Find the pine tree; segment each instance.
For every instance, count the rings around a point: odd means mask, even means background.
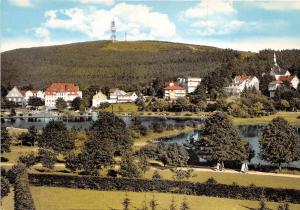
[[[205,121],[205,125],[201,139],[193,143],[193,148],[196,153],[200,155],[205,159],[209,161],[214,161],[221,162],[223,166],[223,161],[238,161],[247,160],[248,156],[248,144],[242,139],[230,120],[227,115],[221,112],[217,112],[212,115]]]
[[[268,210],[268,209],[264,201],[265,200],[261,200],[259,204],[259,206],[258,210]]]
[[[149,203],[151,210],[157,210],[158,203],[157,202],[154,196],[153,196]]]
[[[262,159],[269,162],[274,163],[279,165],[279,169],[281,170],[281,164],[299,160],[300,154],[300,139],[299,137],[293,128],[286,120],[280,117],[276,117],[278,118],[273,119],[271,123],[263,130],[262,138],[260,140],[260,155]]]
[[[172,196],[171,204],[170,205],[169,210],[176,210],[176,206],[174,196]]]
[[[190,208],[186,200],[186,198],[184,198],[182,204],[181,202],[180,210],[189,210]]]
[[[129,207],[131,202],[129,198],[128,199],[128,194],[126,193],[125,197],[122,203],[123,207],[123,210],[129,210]]]

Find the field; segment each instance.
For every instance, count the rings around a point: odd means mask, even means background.
[[[74,189],[50,187],[33,187],[32,185],[31,190],[37,210],[79,209],[95,209],[99,210],[116,209],[123,209],[122,204],[124,198],[127,192],[120,191],[116,192],[112,191],[100,191],[90,190]],[[215,198],[200,196],[188,196],[175,194],[161,193],[144,193],[128,192],[128,198],[131,200],[130,209],[137,209],[133,207],[141,208],[145,201],[149,208],[149,201],[154,197],[159,204],[158,209],[164,209],[168,208],[173,196],[178,210],[183,199],[186,198],[191,210],[243,210],[243,209],[247,210],[259,207],[258,206],[258,201],[239,200]],[[273,209],[277,209],[278,203],[268,202],[267,205]],[[291,205],[291,209],[295,210],[300,208],[300,205]]]
[[[11,146],[11,152],[3,154],[1,154],[1,156],[7,158],[9,161],[9,163],[16,163],[19,157],[26,154],[33,152],[37,152],[38,151],[38,147],[19,146]]]
[[[274,115],[260,117],[250,118],[236,118],[238,117],[233,118],[233,123],[238,125],[247,124],[266,124],[270,122],[273,118],[278,117],[282,117],[286,119],[290,124],[295,125],[300,125],[300,118],[297,117],[300,117],[300,112],[279,112]]]
[[[206,171],[194,171],[192,177],[187,181],[198,182],[205,182],[208,178],[213,177],[217,182],[225,184],[231,184],[234,182],[240,185],[249,185],[254,184],[257,186],[261,186],[279,188],[283,188],[300,189],[300,178],[284,177],[268,175],[256,175],[252,174],[234,173],[226,172]],[[161,175],[163,179],[173,179],[173,173],[169,170],[158,170],[159,174]],[[146,171],[145,178],[151,178],[153,174],[153,169]]]
[[[254,184],[258,186],[262,186],[280,188],[285,188],[300,189],[300,178],[287,177],[279,176],[266,175],[244,174],[235,172],[230,170],[224,172],[208,171],[211,169],[207,168],[207,171],[203,171],[195,169],[192,176],[188,181],[199,182],[205,182],[208,178],[212,177],[220,183],[231,184],[235,182],[241,185],[247,185]],[[20,155],[28,153],[32,151],[36,152],[38,147],[30,147],[12,146],[12,152],[4,154],[3,156],[9,159],[9,163],[16,163],[17,159]],[[158,170],[161,175],[163,179],[173,179],[173,173],[167,169],[163,170],[151,168],[145,173],[145,178],[151,178],[153,174],[154,170]],[[56,169],[48,170],[49,172],[61,174],[64,169],[63,163],[62,165],[61,163],[54,168]],[[33,167],[30,171],[32,173],[37,173],[39,172],[35,169],[39,169],[43,168],[39,165]]]

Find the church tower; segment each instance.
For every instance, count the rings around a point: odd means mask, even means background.
[[[274,65],[277,66],[278,66],[276,58],[276,55],[274,51]]]

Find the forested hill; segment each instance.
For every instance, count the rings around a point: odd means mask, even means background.
[[[52,82],[74,82],[79,84],[83,88],[90,85],[127,87],[138,85],[144,85],[149,83],[153,79],[158,77],[164,80],[170,80],[179,76],[204,76],[217,69],[230,70],[226,76],[231,75],[233,71],[252,71],[249,73],[258,74],[271,66],[272,62],[273,51],[266,51],[262,54],[257,54],[204,46],[152,41],[126,42],[95,41],[93,42],[87,42],[56,46],[21,49],[14,50],[1,53],[2,77],[2,84],[24,86],[31,84],[35,87],[43,88]],[[288,64],[283,66],[288,68],[294,65],[294,67],[300,67],[300,60],[299,51],[288,51],[292,56],[289,60]],[[287,57],[284,53],[279,53],[278,58],[280,64],[280,58]]]

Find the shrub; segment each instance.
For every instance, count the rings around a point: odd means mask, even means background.
[[[16,164],[18,165],[13,165],[13,167],[9,170],[7,174],[7,179],[8,177],[9,182],[13,184],[16,181],[17,177],[25,171],[26,167],[24,164],[20,163]]]
[[[30,154],[20,156],[18,161],[21,163],[23,163],[26,167],[30,167],[36,164],[37,161],[36,158],[35,154],[33,152],[29,153]]]
[[[9,182],[5,177],[1,176],[1,199],[6,196],[10,193],[10,189]]]
[[[206,182],[206,183],[211,185],[212,184],[217,184],[218,182],[212,177],[210,177]]]
[[[160,180],[161,178],[161,176],[158,171],[154,171],[153,175],[152,176],[152,180]]]
[[[24,171],[16,180],[16,181],[14,185],[14,194],[15,192],[14,199],[14,204],[15,210],[35,210],[35,208],[34,204],[30,191],[28,177],[26,172]]]
[[[44,167],[51,169],[54,168],[54,165],[56,161],[56,155],[53,150],[41,148],[40,150],[39,148],[39,159],[43,166]]]
[[[262,193],[267,201],[296,203],[300,203],[300,190],[293,189],[271,188],[267,187],[241,186],[219,184],[217,183],[212,186],[212,184],[204,183],[196,183],[184,181],[158,180],[131,179],[125,178],[105,178],[93,176],[56,175],[48,174],[29,174],[29,179],[31,184],[37,186],[48,186],[59,187],[78,188],[98,190],[117,190],[141,192],[150,192],[154,191],[159,192],[165,192],[182,194],[204,196],[212,196],[216,197],[237,199],[260,200]]]
[[[113,178],[117,177],[118,172],[116,170],[110,169],[109,171],[108,169],[107,176],[111,177],[115,177]]]
[[[193,169],[186,170],[182,170],[174,169],[171,171],[174,172],[174,179],[177,180],[189,179],[192,175]]]

